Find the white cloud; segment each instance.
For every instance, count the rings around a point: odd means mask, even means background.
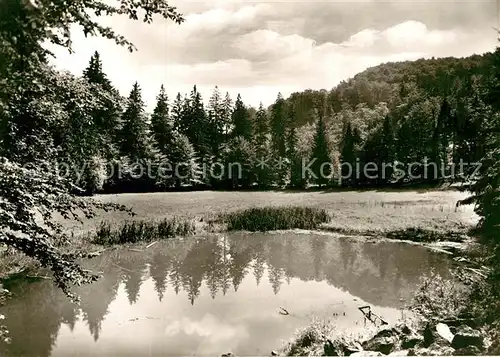
[[[314,40],[303,37],[299,35],[293,35],[283,36],[274,31],[268,30],[258,30],[239,37],[235,42],[233,46],[237,49],[239,54],[250,60],[277,60],[277,59],[294,55],[298,53],[310,51],[315,42]]]
[[[180,12],[185,8],[198,9],[198,13],[187,14],[185,23],[179,26],[162,22],[149,26],[145,24],[113,19],[112,25],[136,44],[140,52],[131,54],[115,45],[112,41],[99,39],[84,39],[81,34],[75,33],[75,56],[58,51],[57,65],[79,75],[85,67],[92,53],[97,50],[101,53],[104,70],[117,88],[126,96],[136,79],[140,84],[150,111],[154,105],[155,97],[161,84],[165,85],[171,98],[178,92],[189,93],[195,83],[204,97],[208,98],[214,86],[218,85],[221,91],[228,91],[234,99],[239,92],[246,103],[257,106],[261,100],[267,106],[274,101],[278,92],[286,96],[292,92],[307,89],[333,88],[339,81],[346,79],[367,68],[387,61],[412,60],[423,57],[463,56],[492,50],[497,43],[494,30],[489,37],[482,31],[476,31],[455,26],[442,29],[433,28],[420,21],[412,20],[395,22],[382,27],[368,26],[354,30],[339,41],[333,40],[317,42],[312,36],[305,35],[303,30],[306,23],[320,13],[322,21],[329,18],[323,13],[329,9],[328,4],[318,3],[307,8],[302,4],[279,3],[260,3],[244,4],[240,1],[210,1],[199,4],[191,1],[185,1],[178,4]],[[322,25],[321,34],[322,38],[337,31],[330,23]],[[297,17],[288,18],[295,11]]]
[[[407,21],[386,29],[380,35],[387,40],[390,45],[397,47],[410,47],[426,45],[439,46],[456,40],[456,33],[452,31],[429,30],[425,24],[415,21]]]
[[[414,21],[408,21],[398,24],[387,29],[382,33],[383,37],[393,46],[399,46],[407,44],[412,44],[410,45],[418,44],[417,40],[418,41],[425,39],[428,31],[426,25],[420,22]]]
[[[375,42],[380,32],[372,29],[365,29],[351,36],[348,41],[346,41],[345,45],[351,45],[359,47],[367,47],[372,46]]]

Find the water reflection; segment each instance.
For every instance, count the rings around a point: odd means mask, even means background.
[[[2,309],[14,343],[3,348],[5,355],[22,357],[133,355],[147,351],[145,355],[166,354],[219,354],[227,349],[244,354],[269,354],[269,349],[279,346],[278,338],[290,336],[294,329],[307,323],[308,314],[312,312],[329,314],[341,304],[348,317],[338,325],[353,324],[357,313],[353,295],[393,316],[404,302],[411,298],[419,278],[433,267],[444,275],[448,274],[448,263],[445,258],[420,247],[388,242],[371,243],[313,235],[265,235],[251,234],[211,237],[204,239],[174,240],[156,244],[143,253],[124,249],[109,252],[87,263],[92,270],[102,272],[103,278],[94,284],[76,289],[82,298],[80,307],[73,305],[48,281],[9,287],[17,297]],[[283,304],[288,304],[294,316],[281,317],[275,310]]]

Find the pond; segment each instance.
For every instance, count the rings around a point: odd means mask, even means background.
[[[316,316],[333,320],[339,330],[363,328],[366,322],[358,307],[370,305],[375,313],[392,323],[401,317],[403,307],[412,297],[421,277],[432,269],[449,278],[450,261],[442,255],[416,245],[383,241],[377,242],[312,234],[287,233],[279,234],[245,234],[241,233],[159,242],[141,252],[124,248],[109,250],[86,264],[89,268],[102,273],[103,278],[91,285],[77,288],[82,300],[80,306],[74,305],[48,280],[8,287],[15,295],[0,312],[6,315],[5,321],[13,343],[3,347],[2,356],[42,357],[107,356],[219,355],[230,351],[237,355],[267,355],[292,337],[297,328],[305,327]],[[280,314],[281,307],[288,311],[289,315]]]

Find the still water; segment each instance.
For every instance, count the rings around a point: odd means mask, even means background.
[[[284,234],[239,234],[212,236],[205,238],[164,241],[140,252],[124,248],[109,251],[87,263],[88,267],[103,274],[103,278],[89,286],[80,287],[77,291],[81,297],[81,306],[72,305],[49,280],[8,287],[16,295],[0,312],[6,315],[5,321],[13,343],[3,348],[2,356],[44,357],[107,356],[219,355],[230,351],[237,355],[267,355],[291,337],[297,329],[306,325],[314,315],[334,320],[338,330],[363,328],[364,320],[357,307],[370,304],[375,312],[391,323],[401,316],[401,309],[411,298],[421,277],[433,268],[444,276],[449,276],[449,262],[444,256],[415,245],[389,242],[372,243],[364,241],[318,235],[288,233]],[[279,314],[280,307],[286,308],[290,315]]]

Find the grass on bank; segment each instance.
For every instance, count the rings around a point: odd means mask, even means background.
[[[387,238],[397,240],[407,240],[415,242],[424,243],[430,243],[442,241],[455,242],[462,242],[466,239],[466,235],[462,232],[457,232],[451,231],[441,232],[429,229],[426,229],[418,227],[411,227],[409,228],[391,231],[386,234]]]
[[[152,221],[132,221],[126,222],[116,228],[112,227],[109,222],[102,222],[98,228],[92,242],[93,244],[107,245],[146,242],[157,240],[172,238],[180,236],[188,236],[194,234],[195,230],[195,225],[193,221],[176,217],[166,218],[158,222]]]
[[[252,231],[250,232],[296,229],[317,229],[321,224],[330,222],[330,217],[326,210],[317,208],[305,207],[268,207],[256,208],[257,207],[219,215],[219,219],[226,224],[228,231]]]

